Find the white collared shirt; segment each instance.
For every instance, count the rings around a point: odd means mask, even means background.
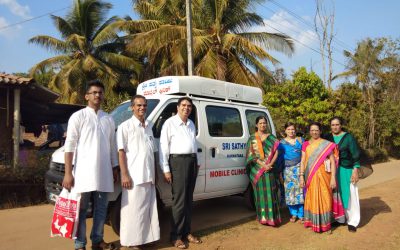
[[[140,121],[134,116],[131,118],[124,122],[118,127],[117,134],[117,140],[118,150],[124,150],[127,158],[127,165],[129,173],[134,185],[150,182],[155,183],[155,164],[154,153],[157,149],[151,128],[148,124],[147,119],[145,122],[145,127],[143,127]]]
[[[160,164],[164,173],[170,172],[169,162],[168,162],[170,154],[186,154],[197,153],[196,133],[196,129],[194,124],[189,118],[185,124],[182,120],[177,113],[177,115],[173,116],[166,120],[163,126],[161,131],[160,142],[160,150],[159,154],[160,160]]]
[[[67,135],[65,143],[65,152],[74,152],[73,168],[74,182],[74,188],[77,193],[94,191],[111,192],[114,190],[112,169],[113,166],[118,166],[117,152],[115,138],[115,124],[111,116],[102,110],[98,110],[97,115],[94,109],[87,107],[74,113],[70,118],[68,124]]]

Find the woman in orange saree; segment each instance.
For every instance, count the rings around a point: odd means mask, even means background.
[[[304,187],[305,198],[304,205],[304,227],[311,227],[314,232],[326,232],[331,230],[331,224],[335,219],[341,222],[344,218],[344,210],[338,193],[336,189],[337,184],[336,179],[336,171],[338,155],[337,145],[320,137],[321,133],[321,125],[318,123],[311,123],[310,130],[311,139],[303,144],[302,151],[302,157],[300,173],[300,185]]]

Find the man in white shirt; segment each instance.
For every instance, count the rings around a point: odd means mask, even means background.
[[[93,224],[91,233],[92,249],[106,249],[110,245],[104,242],[103,237],[104,223],[106,218],[108,201],[107,192],[113,192],[113,176],[117,175],[116,167],[118,163],[115,136],[115,125],[112,117],[100,109],[104,94],[104,87],[99,80],[88,82],[85,97],[88,104],[87,107],[76,112],[70,117],[68,124],[67,135],[65,143],[65,173],[62,186],[69,190],[73,187],[74,191],[81,194],[77,239],[75,241],[75,249],[85,249],[86,243],[86,214],[91,196],[93,200]]]
[[[172,214],[171,243],[176,247],[181,249],[188,248],[184,240],[197,244],[201,243],[201,240],[191,234],[191,223],[193,195],[198,171],[197,156],[196,129],[194,123],[188,118],[192,110],[193,106],[192,100],[188,97],[183,97],[178,100],[177,109],[177,115],[170,117],[163,125],[160,138],[160,162],[164,175],[166,181],[171,184],[173,197]]]
[[[117,141],[121,174],[121,184],[123,188],[122,192],[121,207],[120,235],[121,249],[139,249],[140,245],[159,240],[160,238],[160,232],[157,208],[155,182],[155,160],[154,153],[157,151],[151,127],[145,118],[147,107],[147,102],[144,96],[136,95],[131,98],[131,108],[133,112],[133,117],[124,122],[118,127],[117,136]]]

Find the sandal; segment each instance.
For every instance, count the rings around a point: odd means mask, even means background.
[[[296,216],[292,216],[290,219],[290,222],[294,223],[295,222],[296,222],[297,217]]]
[[[197,244],[201,244],[202,243],[201,239],[200,239],[196,237],[191,234],[190,234],[187,236],[187,240],[191,243]]]
[[[172,241],[172,245],[177,248],[182,249],[186,249],[187,247],[186,245],[182,240],[178,239],[179,240]]]
[[[92,250],[108,250],[113,249],[113,245],[111,243],[107,243],[103,241],[97,244],[93,245],[92,246]]]
[[[304,218],[299,218],[299,222],[302,224],[304,224]]]

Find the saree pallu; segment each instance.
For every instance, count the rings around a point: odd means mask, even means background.
[[[311,144],[307,142],[303,145],[303,150],[305,153],[305,192],[304,215],[304,227],[312,227],[313,231],[318,232],[323,232],[331,229],[331,223],[335,220],[342,222],[344,219],[344,211],[340,196],[336,188],[334,192],[330,187],[331,172],[326,170],[324,161],[329,158],[330,153],[334,153],[336,161],[338,158],[338,152],[336,144],[330,142],[322,139]]]
[[[256,209],[257,219],[261,224],[276,226],[280,224],[281,220],[279,208],[279,201],[277,189],[277,182],[273,171],[267,172],[257,163],[258,159],[267,163],[271,162],[277,150],[279,143],[275,136],[269,135],[265,140],[261,142],[257,134],[250,136],[247,145],[246,170],[253,188],[254,200]]]

